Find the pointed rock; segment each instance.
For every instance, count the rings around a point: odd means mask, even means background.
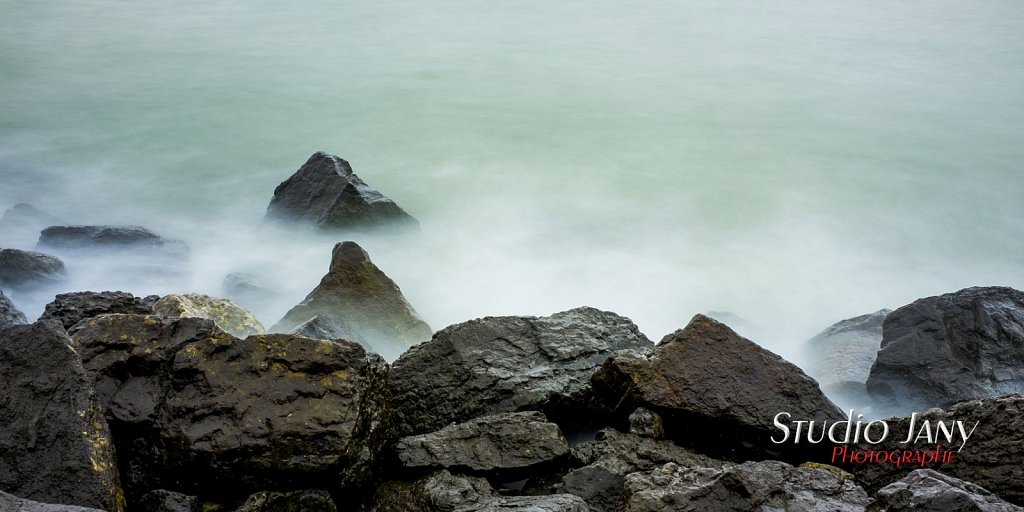
[[[29,325],[11,327],[0,332],[0,376],[3,382],[0,401],[0,488],[23,498],[48,503],[68,504],[120,512],[125,509],[110,433],[91,381],[63,328],[55,322],[44,321]]]
[[[274,196],[267,209],[266,220],[274,221],[295,222],[326,230],[367,230],[390,226],[418,228],[418,222],[394,202],[366,184],[354,173],[348,162],[336,156],[317,151],[294,174],[275,189]]]
[[[266,330],[254,315],[228,300],[201,294],[173,294],[165,296],[156,301],[153,306],[153,313],[157,315],[170,316],[185,318],[203,318],[211,320],[221,329],[236,337],[243,338],[252,335],[266,334]]]
[[[0,330],[1,330],[14,325],[19,325],[27,323],[27,320],[24,314],[16,308],[10,300],[3,293],[0,289]]]
[[[319,316],[319,327],[338,328],[328,339],[344,338],[348,332],[354,333],[359,339],[370,350],[392,360],[413,345],[431,339],[432,331],[403,296],[399,287],[372,262],[368,254],[355,242],[345,242],[335,245],[329,271],[313,291],[271,328],[271,332],[292,332],[303,329],[303,324]]]

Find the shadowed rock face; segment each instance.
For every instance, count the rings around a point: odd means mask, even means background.
[[[16,289],[32,289],[61,283],[66,280],[67,276],[64,263],[56,257],[38,252],[17,250],[18,249],[0,249],[0,286]]]
[[[12,302],[0,290],[0,330],[15,325],[19,325],[27,323],[27,320],[24,314],[14,306]]]
[[[967,288],[954,293],[922,299],[894,311],[885,320],[881,346],[867,382],[867,390],[878,404],[898,413],[948,406],[958,402],[1024,391],[1024,292],[1002,287]]]
[[[4,492],[0,491],[0,510],[14,512],[107,512],[102,510],[68,505],[42,503],[35,501],[23,499]]]
[[[366,184],[354,173],[348,162],[336,156],[318,151],[290,177],[275,189],[274,196],[267,209],[266,220],[298,223],[324,230],[368,230],[386,227],[407,227],[418,228],[418,222],[394,202]]]
[[[528,410],[541,410],[565,429],[573,423],[586,421],[594,414],[590,376],[610,355],[619,350],[650,351],[653,345],[628,318],[590,308],[578,308],[546,317],[488,317],[454,325],[438,332],[431,341],[413,347],[394,363],[391,378],[395,418],[403,435],[433,431],[453,422],[462,422],[481,415]]]
[[[0,455],[0,488],[25,498],[46,503],[70,504],[119,512],[125,509],[110,434],[90,379],[63,328],[55,322],[39,322],[29,325],[11,327],[0,332]]]
[[[1022,512],[1024,508],[1010,504],[977,485],[928,469],[919,469],[913,471],[906,477],[880,490],[871,506],[868,510],[875,512],[900,512],[909,511],[932,512],[962,511],[993,512]]]
[[[792,420],[837,420],[845,415],[822,394],[816,382],[791,363],[738,335],[726,326],[706,316],[697,315],[685,328],[665,337],[649,357],[626,353],[615,354],[593,377],[595,389],[609,404],[617,405],[624,415],[640,405],[663,415],[666,435],[682,442],[699,442],[733,451],[714,455],[732,458],[752,457],[751,448],[766,450],[766,455],[778,455],[773,451],[792,449],[794,445],[769,445],[774,417],[781,412],[789,412]]]
[[[319,316],[316,327],[329,339],[345,339],[348,333],[354,333],[358,339],[349,341],[363,342],[368,349],[393,360],[410,346],[431,339],[432,331],[403,296],[398,286],[371,261],[368,254],[355,242],[342,242],[334,247],[330,269],[315,289],[271,328],[272,332],[299,332],[312,335],[317,332],[302,325]]]
[[[226,497],[273,488],[310,486],[347,492],[365,485],[374,472],[378,455],[391,439],[387,411],[387,365],[355,343],[315,340],[287,335],[252,336],[242,340],[230,336],[205,319],[131,315],[104,315],[80,324],[74,336],[86,368],[93,377],[116,438],[122,467],[130,494],[161,488],[190,492],[223,493]]]
[[[65,329],[69,329],[81,320],[105,314],[151,314],[153,303],[159,298],[155,296],[140,298],[129,293],[105,291],[106,292],[78,292],[56,295],[54,301],[46,305],[44,312],[40,319],[49,319],[59,321]]]

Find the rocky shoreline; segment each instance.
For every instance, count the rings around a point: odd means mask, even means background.
[[[655,345],[628,317],[582,306],[547,316],[487,316],[432,331],[393,282],[355,241],[339,242],[321,284],[269,329],[230,298],[189,293],[140,297],[128,293],[59,290],[68,273],[61,259],[111,247],[161,261],[188,260],[188,245],[137,226],[34,226],[43,213],[22,205],[0,224],[40,229],[39,252],[10,248],[0,254],[0,511],[75,512],[510,511],[565,512],[742,511],[1023,510],[1024,392],[1024,293],[1008,288],[972,288],[838,323],[808,342],[812,375],[706,315],[698,315]],[[406,230],[419,224],[406,212],[357,177],[344,159],[318,152],[276,191],[266,220],[349,234],[390,225]],[[876,414],[863,420],[868,437],[824,439],[828,424],[854,422],[846,403]],[[256,277],[235,273],[225,277],[240,298],[255,299],[274,290]],[[46,293],[59,291],[33,324],[17,308],[18,293]],[[938,444],[953,455],[914,462]],[[970,432],[953,443],[953,426],[974,425]],[[873,438],[884,423],[888,436]]]

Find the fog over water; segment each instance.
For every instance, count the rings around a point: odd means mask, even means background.
[[[686,324],[694,313],[724,310],[745,320],[733,327],[767,347],[799,361],[799,344],[834,321],[973,285],[1024,286],[1024,10],[1020,0],[864,2],[611,1],[264,2],[0,1],[0,208],[27,201],[71,223],[139,224],[192,245],[192,267],[178,278],[162,279],[70,261],[71,289],[122,289],[140,294],[196,291],[218,295],[226,272],[260,271],[284,290],[279,302],[258,312],[268,327],[315,286],[326,270],[336,238],[256,230],[274,189],[318,149],[347,159],[360,176],[423,222],[420,238],[357,238],[434,329],[484,315],[544,314],[586,304],[629,316],[654,340]],[[31,318],[40,313],[46,297],[24,297],[21,304]]]

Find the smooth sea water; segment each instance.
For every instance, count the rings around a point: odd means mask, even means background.
[[[434,329],[484,315],[545,314],[585,304],[631,317],[655,341],[703,311],[730,312],[738,331],[797,360],[800,343],[834,321],[973,285],[1024,286],[1024,8],[1019,0],[754,2],[677,0],[636,3],[602,1],[272,2],[0,1],[0,208],[27,201],[72,223],[142,224],[193,246],[192,270],[178,280],[152,280],[142,275],[74,268],[69,289],[120,288],[140,294],[194,291],[219,294],[222,276],[237,269],[263,273],[285,292],[260,318],[269,326],[313,287],[326,270],[334,238],[281,236],[256,229],[275,188],[318,149],[346,158],[358,174],[423,222],[421,238],[358,238]],[[43,297],[24,302],[29,317],[41,312]]]

